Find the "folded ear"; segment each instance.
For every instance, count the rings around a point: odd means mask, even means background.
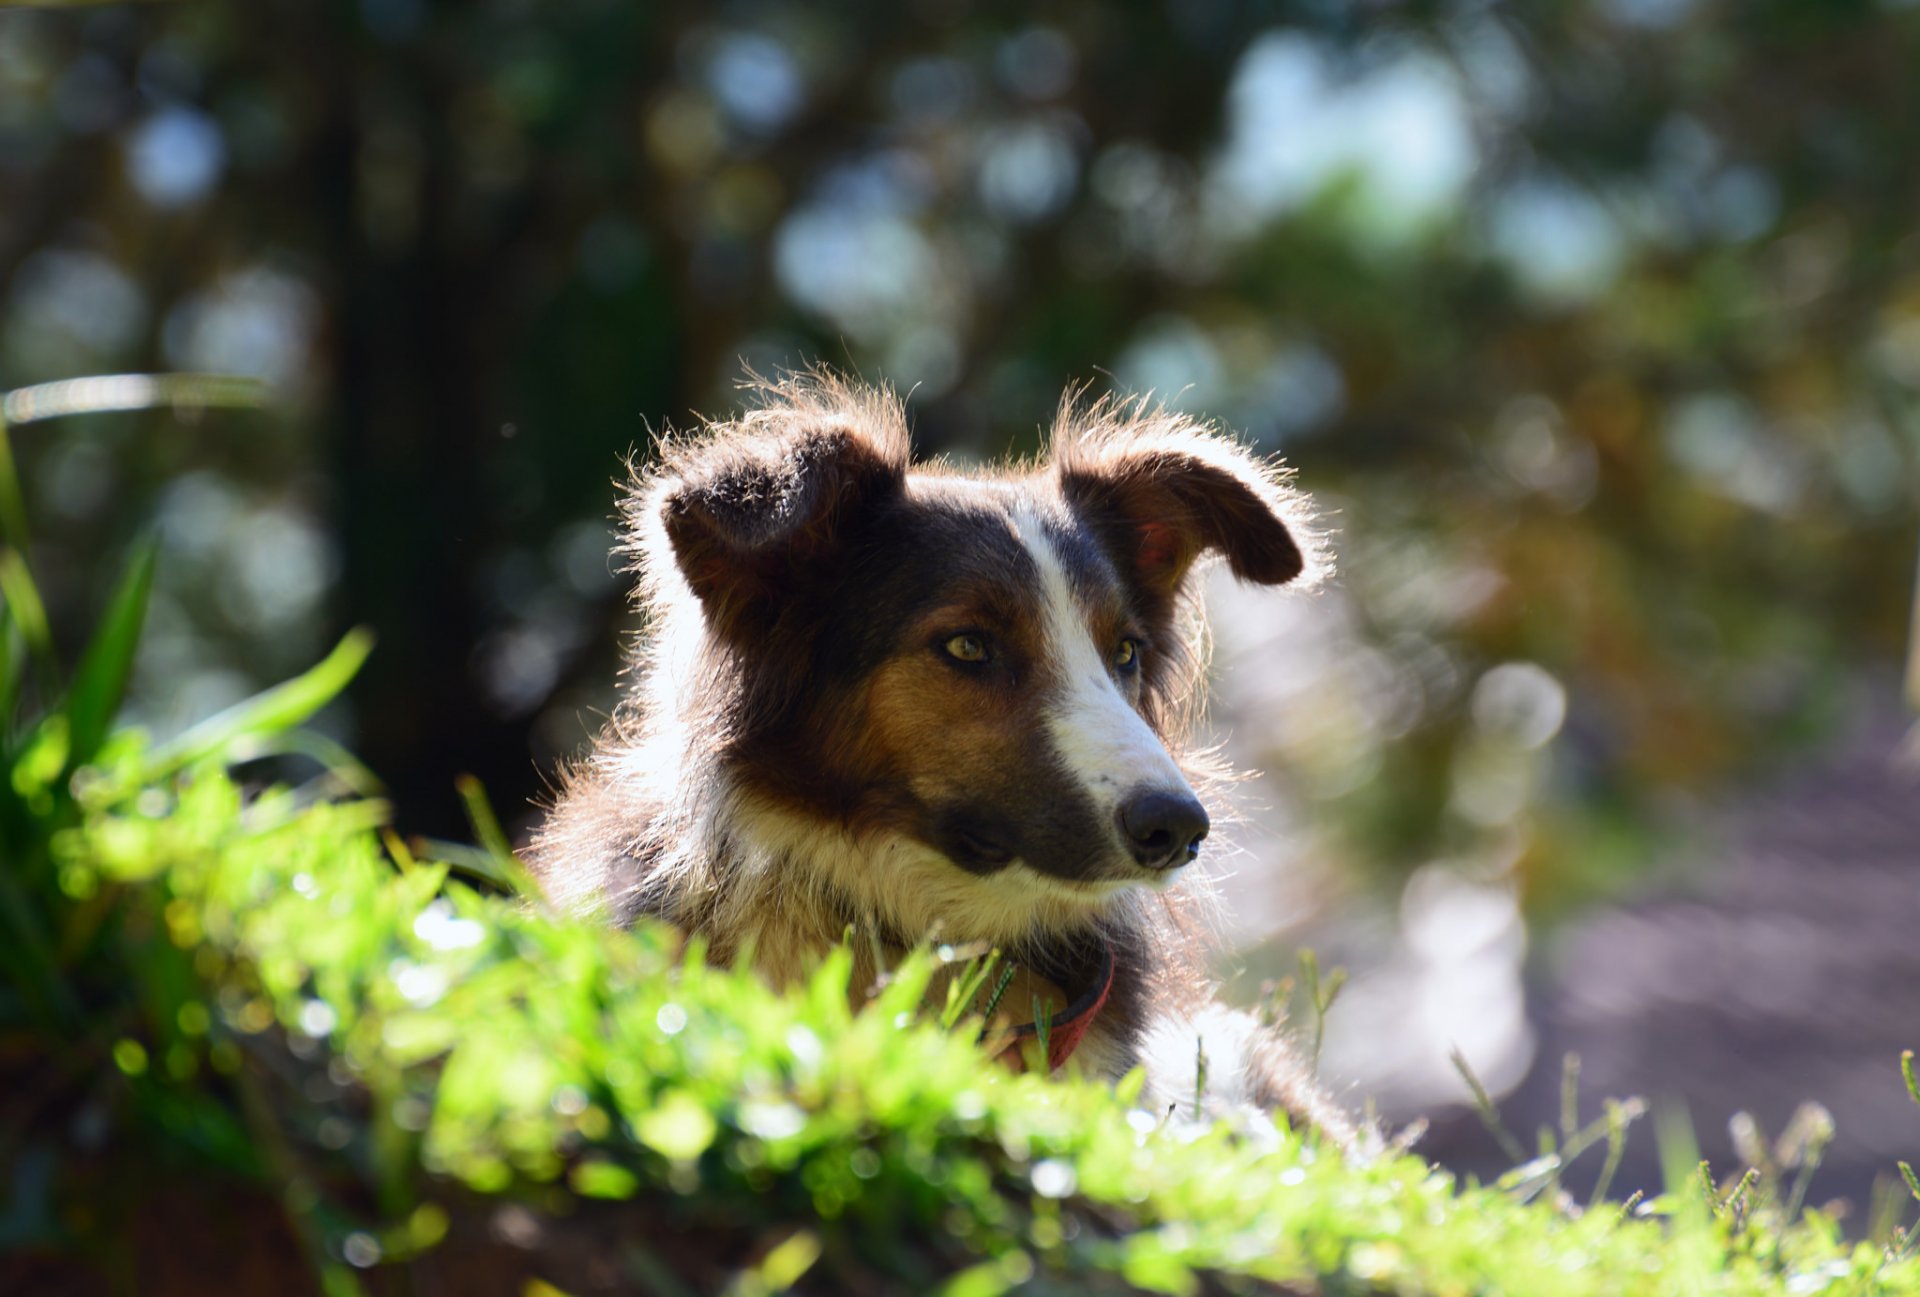
[[[1292,530],[1302,510],[1300,498],[1283,484],[1277,471],[1235,444],[1182,417],[1137,406],[1101,404],[1082,417],[1067,413],[1055,434],[1053,458],[1062,491],[1069,504],[1107,538],[1110,550],[1142,587],[1161,596],[1176,593],[1198,557],[1209,551],[1222,552],[1236,578],[1272,586],[1291,582],[1308,569],[1310,555]]]
[[[636,503],[638,529],[644,534],[656,522],[675,565],[717,628],[738,630],[741,618],[786,588],[811,564],[832,552],[853,516],[904,485],[907,457],[904,427],[891,420],[874,426],[869,409],[797,408],[789,402],[709,430],[703,437],[666,447],[650,488]]]

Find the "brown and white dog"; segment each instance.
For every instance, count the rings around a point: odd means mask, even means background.
[[[607,910],[620,922],[651,914],[703,937],[722,960],[746,950],[776,982],[798,977],[852,928],[860,954],[886,958],[929,940],[998,946],[1022,972],[1005,1005],[1051,1004],[1050,1058],[1115,1078],[1145,1063],[1150,1103],[1194,1102],[1197,1053],[1206,1053],[1208,1102],[1286,1109],[1351,1145],[1354,1127],[1306,1078],[1277,1033],[1214,1002],[1204,966],[1204,886],[1178,886],[1210,828],[1194,784],[1208,784],[1206,763],[1180,747],[1200,689],[1205,630],[1192,576],[1203,555],[1221,554],[1238,578],[1272,586],[1316,576],[1320,563],[1297,496],[1275,469],[1187,418],[1137,402],[1065,403],[1041,461],[985,473],[912,463],[902,407],[893,395],[820,374],[759,386],[760,405],[734,421],[662,443],[657,464],[633,483],[622,510],[645,623],[626,697],[585,761],[572,771],[530,850],[530,865],[557,904]]]

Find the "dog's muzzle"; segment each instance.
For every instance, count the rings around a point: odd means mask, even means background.
[[[1147,790],[1132,794],[1122,802],[1117,813],[1121,832],[1135,861],[1145,868],[1164,872],[1194,861],[1211,825],[1208,815],[1197,799],[1185,791]]]

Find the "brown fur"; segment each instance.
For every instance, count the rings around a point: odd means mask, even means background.
[[[1069,968],[1104,937],[1117,952],[1114,992],[1077,1059],[1116,1077],[1157,1049],[1184,1062],[1159,1063],[1162,1095],[1192,1095],[1192,1023],[1227,1023],[1236,1058],[1209,1061],[1252,1101],[1304,1116],[1350,1145],[1354,1128],[1304,1077],[1279,1039],[1213,1004],[1204,966],[1205,884],[1150,890],[1113,859],[1112,835],[1049,748],[1045,703],[1070,685],[1047,652],[1031,554],[1014,532],[1044,526],[1092,645],[1138,639],[1143,660],[1114,686],[1203,790],[1216,774],[1183,745],[1199,705],[1206,632],[1191,573],[1203,553],[1220,552],[1239,577],[1271,585],[1319,575],[1325,563],[1298,498],[1274,469],[1190,420],[1139,401],[1063,402],[1045,460],[981,474],[913,465],[901,406],[891,394],[817,374],[758,387],[759,405],[734,421],[662,441],[656,466],[635,478],[623,505],[626,544],[646,622],[623,701],[587,759],[572,771],[530,850],[530,863],[555,902],[571,908],[604,907],[619,922],[650,913],[704,937],[722,960],[748,949],[776,982],[796,978],[851,927],[888,958],[926,939],[996,943],[1028,969]],[[993,661],[962,668],[940,655],[943,638],[975,625],[994,627]]]

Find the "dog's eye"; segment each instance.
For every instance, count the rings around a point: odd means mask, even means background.
[[[944,651],[954,660],[966,663],[980,663],[988,660],[989,654],[985,638],[976,634],[960,634],[947,639],[943,646]]]
[[[1131,672],[1138,669],[1142,647],[1139,641],[1131,637],[1121,639],[1114,651],[1112,660],[1115,667],[1123,673]]]

